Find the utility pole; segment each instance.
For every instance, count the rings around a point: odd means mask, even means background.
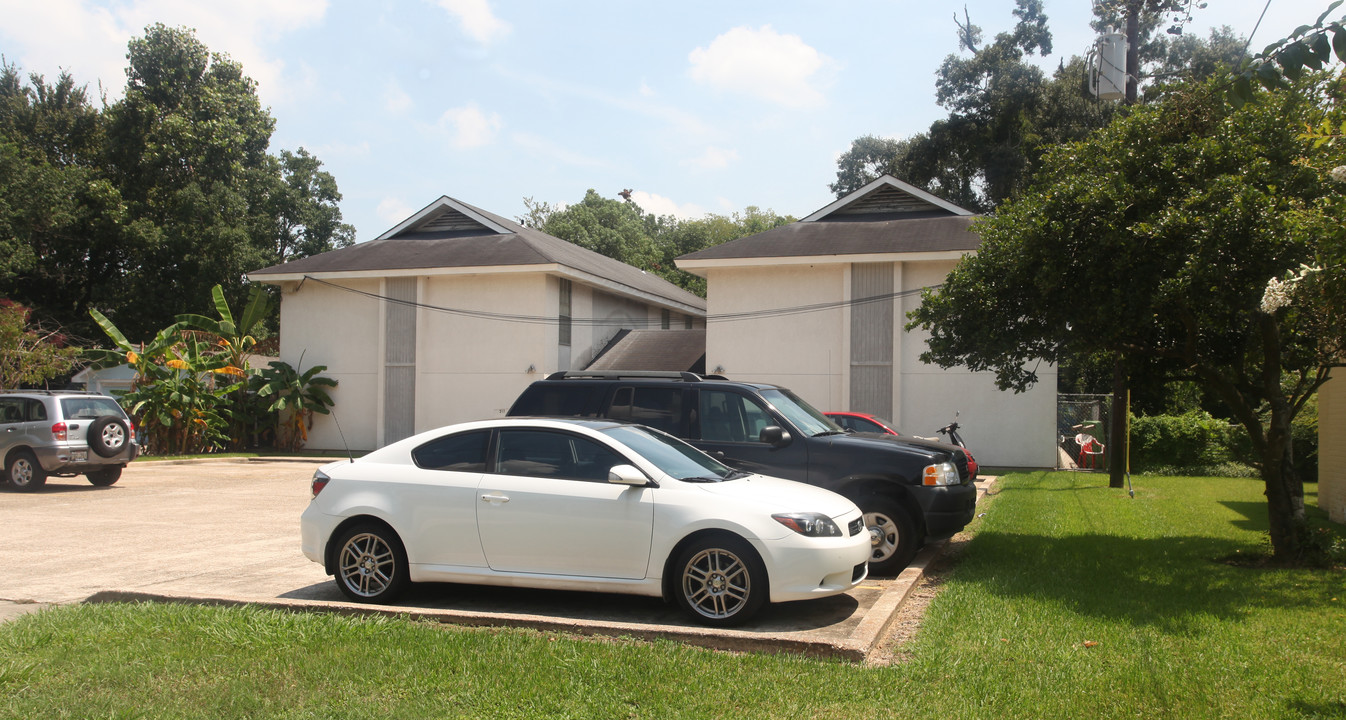
[[[1125,484],[1126,462],[1129,453],[1128,416],[1129,409],[1127,400],[1128,380],[1122,355],[1118,353],[1114,359],[1113,387],[1110,418],[1108,463],[1110,488],[1123,488]],[[1132,105],[1137,102],[1139,69],[1139,37],[1140,13],[1145,0],[1126,0],[1125,32],[1126,43],[1125,62],[1125,104]]]

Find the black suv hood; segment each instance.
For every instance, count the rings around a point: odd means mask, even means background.
[[[951,461],[956,456],[957,448],[942,443],[877,433],[849,433],[842,435],[829,436],[825,438],[838,448],[853,448],[859,451],[881,448],[901,451],[910,455],[920,455],[928,458],[933,462]]]

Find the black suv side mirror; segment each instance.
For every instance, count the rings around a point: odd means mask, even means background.
[[[791,442],[792,438],[788,431],[779,426],[772,425],[762,429],[759,435],[759,442],[766,443],[778,448],[786,446]]]

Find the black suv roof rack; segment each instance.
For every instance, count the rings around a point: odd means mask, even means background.
[[[725,380],[724,376],[712,375],[699,375],[695,373],[684,371],[563,371],[549,374],[546,380],[555,380],[581,378],[600,379],[645,379],[678,380],[686,382],[699,382],[705,380]]]

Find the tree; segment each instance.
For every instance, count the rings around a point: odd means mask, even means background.
[[[1289,80],[1298,79],[1306,70],[1321,71],[1334,57],[1346,63],[1346,17],[1328,23],[1327,19],[1344,1],[1336,0],[1310,25],[1301,26],[1287,38],[1276,41],[1255,56],[1244,61],[1227,87],[1229,100],[1237,106],[1255,99],[1255,86],[1270,89],[1282,88]]]
[[[136,261],[134,249],[125,242],[131,231],[118,188],[107,179],[102,157],[106,125],[81,88],[65,72],[52,84],[33,74],[25,85],[16,66],[0,67],[0,293],[28,305],[45,321],[51,321],[80,336],[93,329],[86,312],[95,298],[112,304],[125,295],[121,277]]]
[[[7,299],[0,299],[0,388],[16,388],[26,385],[38,385],[68,372],[73,368],[78,352],[77,348],[67,346],[64,334],[30,324],[31,310]]]
[[[751,206],[742,213],[727,215],[708,214],[702,218],[687,220],[645,213],[635,201],[604,198],[591,188],[579,204],[559,207],[525,198],[526,214],[518,219],[520,223],[654,274],[691,292],[705,296],[705,279],[678,269],[674,261],[678,256],[793,222],[793,218]]]
[[[1001,388],[1022,390],[1036,381],[1032,363],[1103,353],[1119,353],[1129,365],[1173,377],[1192,377],[1220,399],[1247,432],[1257,456],[1268,502],[1272,545],[1277,561],[1297,562],[1307,550],[1302,483],[1294,470],[1290,423],[1342,356],[1346,332],[1339,313],[1305,289],[1302,304],[1267,312],[1261,303],[1269,280],[1321,260],[1322,252],[1340,241],[1341,191],[1312,166],[1316,160],[1296,128],[1321,116],[1338,85],[1319,82],[1272,94],[1237,111],[1222,103],[1220,83],[1208,80],[1133,111],[1087,139],[1052,150],[1029,191],[977,225],[983,241],[979,252],[962,260],[939,292],[928,292],[909,326],[932,331],[925,361],[994,371]]]
[[[303,150],[267,154],[275,122],[258,99],[254,82],[227,56],[211,53],[190,30],[154,25],[129,43],[126,93],[121,100],[101,110],[92,106],[84,89],[63,73],[53,84],[34,74],[25,83],[16,67],[0,66],[0,294],[30,305],[39,318],[54,320],[74,334],[95,334],[88,310],[96,306],[113,318],[133,337],[148,337],[180,313],[209,311],[200,301],[218,284],[231,304],[245,303],[248,291],[242,279],[246,271],[352,244],[354,229],[341,221],[338,185],[316,157]]]
[[[829,186],[839,198],[887,172],[958,205],[977,211],[989,211],[1021,189],[1029,181],[1043,152],[1054,143],[1078,139],[1107,122],[1115,108],[1088,98],[1083,89],[1084,68],[1078,58],[1060,66],[1050,78],[1029,59],[1033,54],[1050,55],[1052,40],[1040,0],[1016,0],[1014,30],[998,34],[990,44],[981,45],[981,30],[968,19],[958,25],[959,46],[968,56],[947,55],[936,75],[937,100],[950,116],[934,122],[927,131],[899,141],[865,136],[854,141],[850,150],[838,159],[837,181]]]
[[[276,167],[273,177],[273,186],[267,194],[268,211],[264,216],[272,225],[259,231],[259,237],[271,237],[269,264],[277,264],[352,245],[355,238],[354,227],[343,222],[339,206],[342,196],[332,175],[321,169],[322,162],[301,147],[297,152],[282,150],[279,158],[270,158]]]

